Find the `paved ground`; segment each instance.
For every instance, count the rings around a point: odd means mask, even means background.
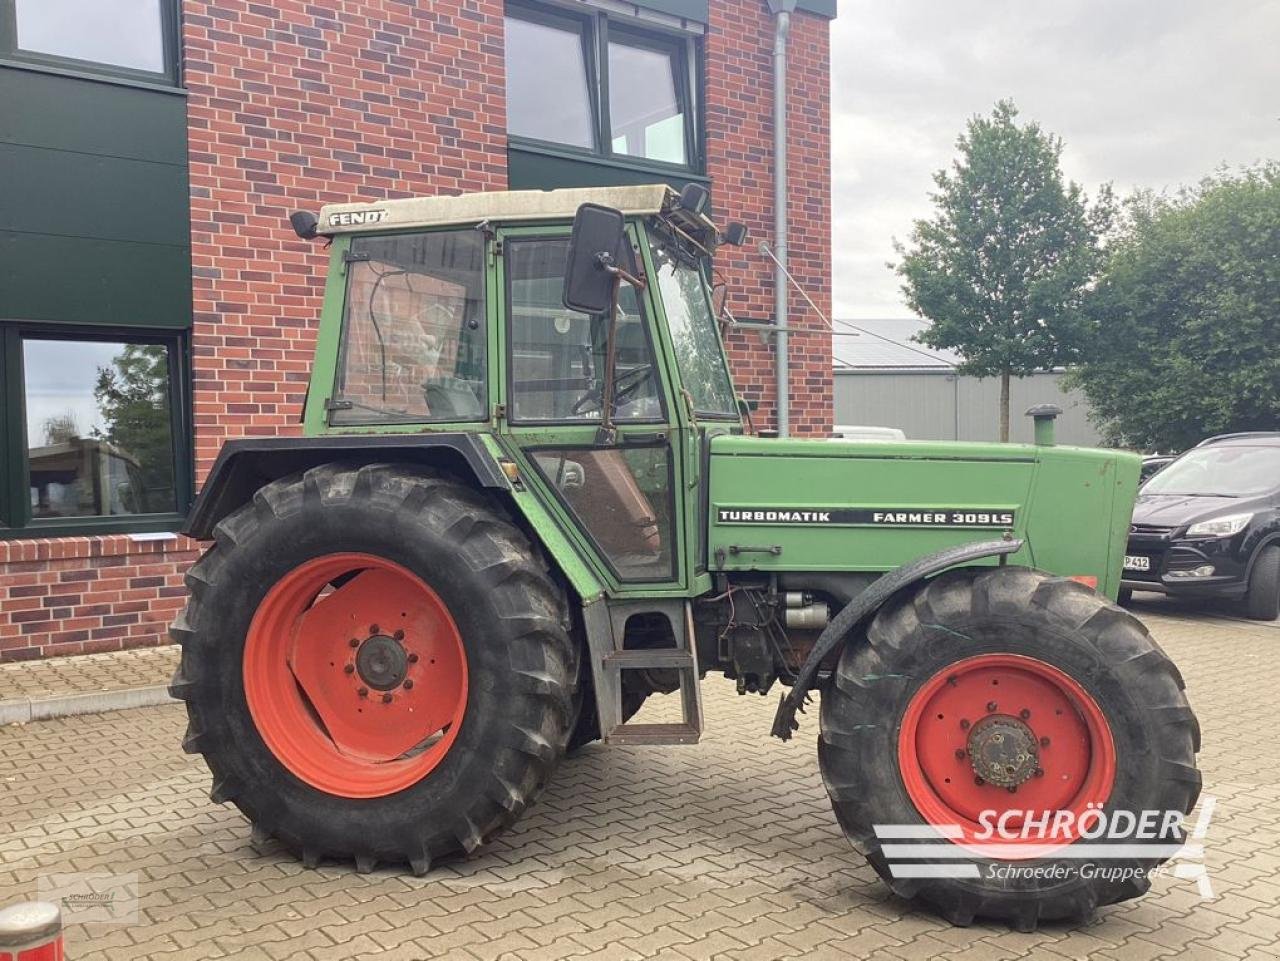
[[[892,898],[839,834],[819,779],[813,750],[814,714],[789,745],[766,737],[774,699],[738,698],[727,683],[707,683],[709,737],[693,748],[590,748],[563,765],[553,786],[515,830],[466,862],[439,869],[423,880],[385,871],[363,876],[338,865],[307,872],[271,844],[256,852],[239,812],[209,803],[204,764],[177,751],[184,715],[178,705],[0,728],[0,904],[35,895],[40,880],[59,872],[136,872],[141,907],[135,924],[68,931],[72,959],[236,959],[601,958],[950,958],[967,961],[1008,958],[1205,959],[1280,957],[1280,761],[1274,710],[1280,699],[1280,628],[1183,613],[1168,617],[1169,604],[1147,603],[1139,610],[1183,669],[1203,725],[1206,793],[1220,798],[1206,849],[1217,898],[1203,903],[1189,882],[1162,878],[1147,898],[1106,910],[1087,928],[1052,927],[1027,935],[985,925],[957,930]]]
[[[21,698],[39,698],[54,695],[74,695],[166,684],[173,673],[179,658],[179,650],[175,644],[158,647],[0,664],[0,702]]]

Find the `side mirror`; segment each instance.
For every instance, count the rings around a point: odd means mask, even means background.
[[[743,246],[747,242],[748,236],[748,229],[745,224],[738,222],[731,222],[722,234],[722,242],[732,246],[739,247]]]
[[[290,215],[289,219],[294,232],[300,239],[309,240],[313,239],[317,236],[318,226],[318,218],[313,214],[306,211],[296,211]]]
[[[563,303],[569,309],[591,314],[608,313],[613,306],[615,282],[619,268],[626,270],[631,264],[630,248],[626,241],[624,217],[618,210],[590,203],[580,205],[574,218],[564,279]]]

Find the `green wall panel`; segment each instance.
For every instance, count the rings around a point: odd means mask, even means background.
[[[706,176],[690,173],[642,169],[602,160],[569,156],[538,149],[528,149],[514,145],[508,147],[508,184],[510,189],[552,189],[562,187],[634,185],[666,182],[678,190],[691,181],[707,184],[711,182]]]
[[[181,90],[166,92],[84,80],[29,70],[0,67],[0,142],[181,165],[186,166],[186,99]]]
[[[191,324],[191,271],[185,98],[177,91],[95,81],[0,65],[0,178],[4,199],[0,215],[0,319],[101,325],[185,328]]]
[[[12,232],[0,229],[0,319],[42,321],[101,325],[187,328],[191,321],[190,253],[187,247]]]
[[[188,183],[186,167],[0,143],[0,184],[6,185],[7,199],[1,214],[3,228],[15,231],[178,245],[189,244]],[[21,190],[10,189],[20,183]]]

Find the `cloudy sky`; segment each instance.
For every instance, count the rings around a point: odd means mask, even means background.
[[[1241,165],[1280,156],[1280,0],[897,0],[841,0],[832,31],[835,316],[852,319],[910,316],[886,261],[893,259],[892,238],[907,239],[914,218],[929,215],[930,173],[952,161],[955,139],[969,115],[989,111],[996,99],[1013,97],[1025,119],[1034,119],[1066,141],[1063,169],[1092,195],[1100,183],[1111,181],[1121,195],[1136,187],[1163,189],[1194,182],[1220,164]]]

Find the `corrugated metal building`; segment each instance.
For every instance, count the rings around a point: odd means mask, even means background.
[[[999,435],[999,381],[993,378],[981,379],[955,373],[961,358],[949,351],[932,349],[914,342],[911,338],[927,325],[927,320],[909,319],[837,321],[834,354],[834,404],[836,425],[870,425],[902,428],[908,438],[974,441],[995,441]],[[1088,403],[1080,391],[1063,392],[1060,372],[1047,372],[1011,381],[1011,440],[1031,442],[1033,424],[1022,413],[1036,403],[1053,403],[1063,408],[1056,432],[1059,443],[1095,447],[1101,438],[1088,419]]]

